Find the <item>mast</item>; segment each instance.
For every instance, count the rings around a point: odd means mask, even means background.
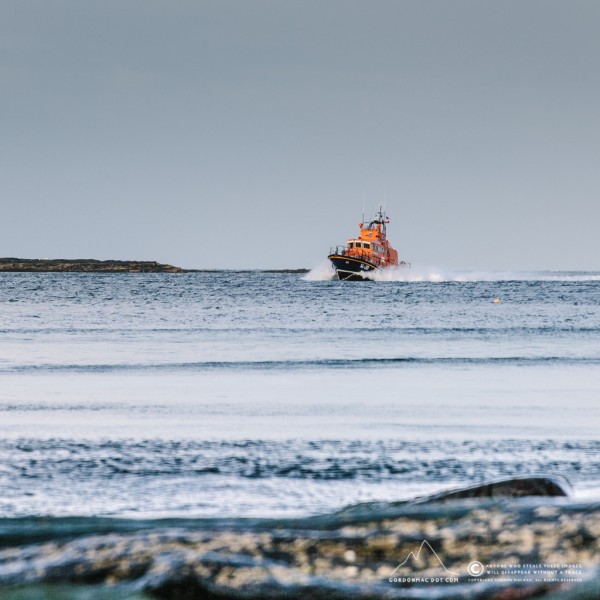
[[[387,219],[386,219],[384,210],[382,205],[380,205],[379,210],[376,214],[375,217],[375,222],[380,224],[381,226],[381,230],[384,237],[386,236],[386,225]]]

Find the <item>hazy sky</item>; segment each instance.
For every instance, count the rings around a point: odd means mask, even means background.
[[[367,210],[385,200],[391,218],[390,237],[402,257],[414,263],[452,269],[600,269],[600,1],[400,0],[393,1],[311,0],[170,1],[136,0],[1,0],[0,7],[0,256],[154,259],[189,267],[260,268],[313,267],[327,255],[330,246],[356,234],[365,199]]]

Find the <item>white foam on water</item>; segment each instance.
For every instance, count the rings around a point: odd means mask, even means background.
[[[574,487],[573,494],[576,500],[584,502],[597,502],[600,497],[600,487],[595,483],[590,485],[589,483],[585,482]]]
[[[329,281],[333,279],[335,275],[335,272],[330,262],[328,260],[320,263],[312,269],[306,275],[302,277],[303,280],[308,281]]]
[[[384,269],[362,274],[364,278],[380,282],[470,282],[493,281],[572,281],[576,282],[587,281],[600,281],[600,273],[560,272],[542,271],[538,272],[508,271],[457,271],[434,267],[389,267]]]
[[[422,266],[398,267],[390,267],[380,270],[362,273],[363,278],[378,282],[450,282],[515,281],[558,281],[573,282],[600,281],[600,272],[522,271],[466,270],[455,270],[431,266]],[[335,278],[335,272],[329,261],[323,261],[308,272],[302,279],[306,281],[329,281]]]

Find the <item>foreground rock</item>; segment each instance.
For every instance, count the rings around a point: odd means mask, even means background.
[[[600,575],[600,504],[577,504],[566,498],[527,498],[509,499],[460,499],[441,503],[364,505],[329,515],[303,519],[273,520],[239,520],[198,519],[151,521],[108,519],[0,519],[0,598],[101,598],[311,599],[490,598],[498,600],[533,598],[597,598],[596,580]]]
[[[92,259],[75,259],[71,260],[57,259],[34,259],[0,258],[0,272],[99,272],[122,273],[181,273],[187,271],[178,267],[151,261],[127,261],[109,260],[103,261]]]

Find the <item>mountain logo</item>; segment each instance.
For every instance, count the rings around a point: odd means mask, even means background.
[[[399,564],[392,572],[389,577],[389,581],[398,581],[403,582],[407,577],[401,577],[397,574],[401,569],[409,567],[415,572],[422,571],[426,568],[431,567],[438,563],[440,568],[444,573],[442,575],[458,577],[458,573],[448,570],[439,556],[428,541],[424,539],[416,552],[410,551],[404,561]],[[438,581],[438,578],[423,577],[419,579],[426,583],[432,580]],[[446,581],[451,582],[447,577]]]

